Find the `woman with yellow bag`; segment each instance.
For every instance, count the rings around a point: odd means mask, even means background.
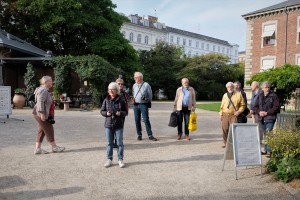
[[[188,127],[190,119],[191,112],[192,110],[192,114],[195,114],[196,105],[196,101],[195,90],[191,87],[189,85],[189,81],[186,77],[181,80],[182,86],[177,89],[174,104],[174,111],[177,111],[178,117],[178,124],[177,128],[178,132],[177,140],[180,140],[182,136],[183,132],[182,124],[184,119],[184,128],[185,138],[186,140],[190,140],[189,131]]]

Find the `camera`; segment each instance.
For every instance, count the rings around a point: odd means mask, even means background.
[[[46,120],[48,123],[55,124],[54,116],[49,116],[47,120]]]
[[[141,98],[143,101],[148,101],[149,100],[147,96],[146,95],[142,95]]]

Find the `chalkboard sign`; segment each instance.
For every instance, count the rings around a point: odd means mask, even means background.
[[[9,86],[0,86],[0,115],[8,115],[12,114],[11,103],[11,87]]]
[[[232,128],[234,159],[236,167],[237,166],[254,166],[261,165],[262,163],[261,159],[260,142],[259,133],[259,129],[257,124],[237,123],[233,124],[232,123]]]

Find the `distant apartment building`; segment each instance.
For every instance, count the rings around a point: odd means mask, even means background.
[[[245,64],[246,52],[244,51],[242,51],[238,53],[238,62],[241,63]]]
[[[160,41],[163,41],[183,48],[185,54],[190,57],[197,55],[201,55],[211,53],[217,53],[225,55],[229,57],[231,63],[238,63],[238,50],[239,46],[235,44],[231,44],[226,41],[203,35],[182,30],[167,26],[163,23],[159,22],[157,17],[150,16],[146,16],[142,17],[137,15],[130,15],[128,17],[130,21],[129,23],[125,23],[121,28],[121,32],[125,38],[129,40],[131,45],[137,50],[149,50],[155,47],[156,43]]]

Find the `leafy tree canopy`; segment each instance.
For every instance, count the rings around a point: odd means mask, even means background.
[[[207,54],[205,55],[195,56],[191,58],[188,58],[187,64],[177,75],[177,77],[187,77],[190,81],[190,85],[197,91],[198,95],[198,99],[203,100],[220,100],[224,92],[226,91],[225,84],[230,81],[238,81],[243,82],[244,70],[244,66],[241,64],[228,64],[229,58],[220,54]]]
[[[254,81],[257,81],[261,83],[265,81],[267,81],[272,85],[272,89],[274,89],[280,101],[281,106],[282,105],[286,104],[291,97],[293,92],[297,89],[295,88],[300,88],[300,67],[297,65],[293,65],[287,64],[280,67],[278,67],[274,69],[270,69],[256,74],[252,76],[250,80],[247,81],[248,84],[250,84]]]
[[[51,50],[56,55],[79,55],[96,54],[101,56],[115,66],[122,69],[124,72],[132,74],[138,67],[138,58],[135,50],[122,35],[119,30],[123,23],[129,20],[125,17],[114,11],[116,7],[111,0],[100,0],[96,1],[92,0],[3,0],[0,4],[0,27],[5,30],[25,40],[42,49]]]
[[[169,99],[173,99],[175,96],[176,90],[178,86],[176,74],[180,69],[182,67],[180,63],[182,62],[180,58],[182,54],[182,50],[173,45],[170,45],[164,42],[161,42],[156,45],[157,46],[149,51],[140,51],[140,61],[143,67],[144,75],[144,79],[150,83],[154,92],[158,92],[160,88]]]

